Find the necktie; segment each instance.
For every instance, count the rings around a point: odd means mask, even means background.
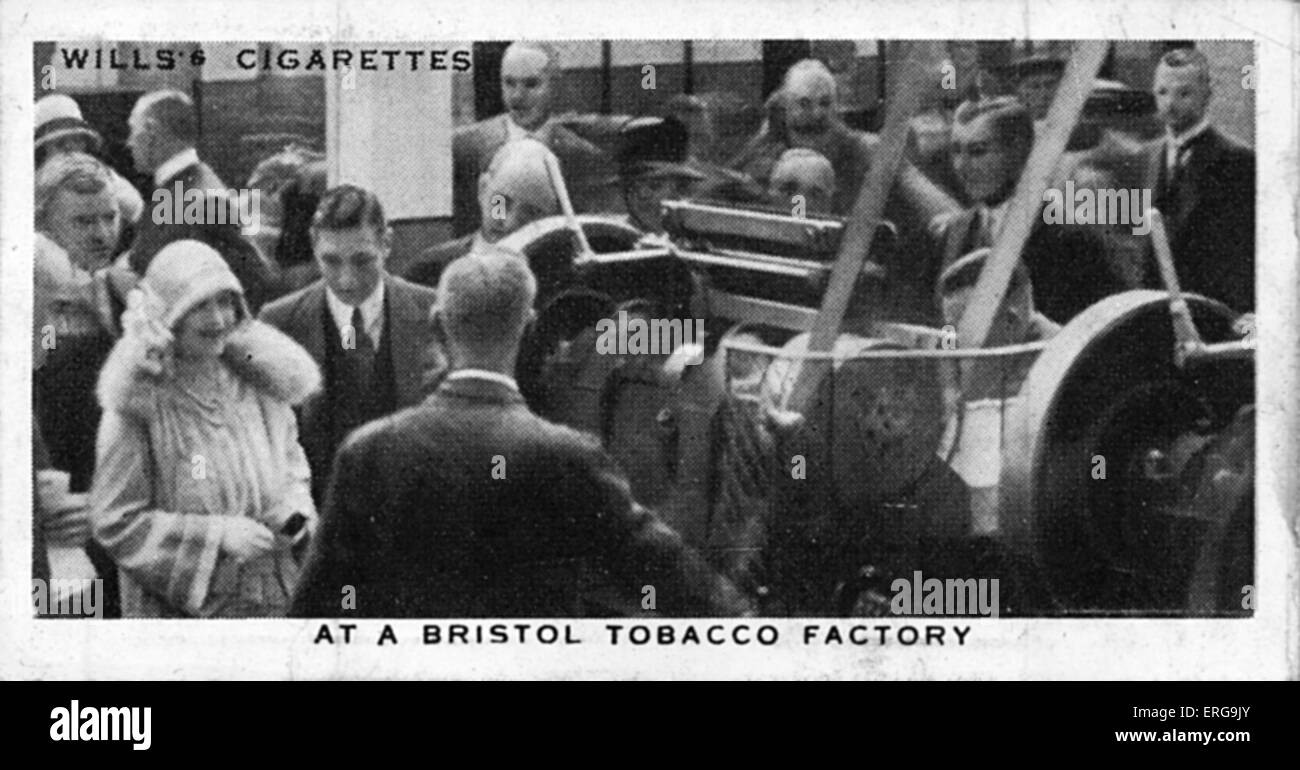
[[[370,377],[373,369],[375,354],[374,345],[367,332],[362,314],[359,307],[354,307],[351,319],[351,324],[353,336],[353,346],[350,352],[350,356],[357,379],[359,385],[368,389]]]
[[[994,240],[994,227],[991,212],[986,208],[982,208],[979,213],[979,229],[974,247],[979,248],[992,247]]]

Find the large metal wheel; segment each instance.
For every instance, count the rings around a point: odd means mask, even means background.
[[[1099,302],[1071,321],[1040,355],[1010,416],[1009,455],[1003,459],[1003,525],[1012,545],[1035,564],[1059,606],[1068,612],[1112,614],[1185,614],[1207,610],[1189,607],[1189,589],[1203,551],[1217,551],[1210,541],[1227,537],[1217,518],[1221,512],[1230,518],[1240,501],[1227,502],[1229,512],[1212,510],[1201,491],[1215,440],[1254,399],[1254,369],[1251,360],[1226,360],[1180,368],[1173,362],[1174,340],[1166,293],[1134,290]],[[1233,340],[1233,312],[1220,303],[1191,294],[1187,297],[1197,328],[1207,343]]]

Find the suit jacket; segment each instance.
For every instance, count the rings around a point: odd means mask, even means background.
[[[405,275],[406,280],[428,287],[436,287],[443,269],[454,260],[469,253],[472,248],[475,233],[470,234],[441,243],[421,251],[414,261],[406,268]]]
[[[1081,311],[1107,296],[1132,288],[1117,275],[1100,238],[1085,226],[1047,225],[1040,217],[1022,252],[1021,258],[1029,272],[1036,309],[1053,322],[1064,324]],[[935,289],[942,270],[978,247],[979,227],[978,208],[971,207],[950,218],[938,232],[938,259],[932,261],[924,281],[932,293]]]
[[[243,236],[238,220],[237,204],[227,193],[228,188],[211,168],[201,161],[183,169],[156,187],[154,191],[165,190],[169,196],[164,203],[155,202],[151,193],[130,251],[130,266],[142,277],[153,258],[165,246],[177,240],[194,239],[210,245],[225,259],[243,287],[250,307],[255,311],[265,302],[274,277],[274,270],[261,256],[254,245]],[[193,188],[204,191],[204,212],[225,208],[227,215],[225,224],[212,223],[188,224],[183,222],[159,223],[155,221],[155,210],[166,205],[174,220],[176,183],[180,182],[182,194]],[[184,212],[185,202],[182,198],[180,206]]]
[[[443,366],[441,351],[435,342],[431,312],[436,292],[388,274],[385,279],[386,324],[382,333],[390,342],[397,405],[399,409],[417,403],[430,392]],[[268,305],[260,313],[261,320],[281,330],[305,348],[323,370],[326,365],[326,343],[323,330],[323,314],[327,312],[324,281],[319,280]],[[299,436],[312,468],[314,480],[313,487],[320,493],[333,458],[327,410],[329,402],[325,392],[318,392],[308,399],[298,410]]]
[[[453,136],[453,234],[457,236],[473,232],[479,228],[481,218],[478,202],[478,181],[496,153],[508,140],[507,115],[503,114],[456,129]],[[608,154],[570,129],[552,120],[537,132],[538,136],[557,156],[562,174],[576,211],[583,212],[603,210],[602,203],[608,196],[608,182],[613,174],[612,164]]]
[[[340,449],[332,477],[324,522],[313,544],[292,610],[296,616],[338,617],[341,585],[356,587],[356,614],[368,617],[559,617],[579,615],[586,566],[607,568],[636,597],[646,585],[654,586],[658,611],[671,615],[728,614],[748,610],[749,602],[705,564],[669,527],[633,500],[627,478],[593,437],[532,414],[518,393],[505,384],[471,379],[446,381],[422,404],[357,430]]]
[[[1164,215],[1181,288],[1220,300],[1239,311],[1254,310],[1255,207],[1255,157],[1251,149],[1211,127],[1191,141],[1179,178],[1177,195],[1168,195],[1165,167],[1166,138],[1153,142],[1144,149],[1144,186],[1152,190],[1156,205]]]

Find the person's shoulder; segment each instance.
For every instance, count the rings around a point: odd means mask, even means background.
[[[299,305],[323,290],[323,280],[318,279],[302,288],[298,289],[263,306],[260,311],[259,318],[263,321],[274,326],[281,327],[285,324]]]
[[[437,297],[437,290],[389,273],[386,279],[386,288],[391,306],[390,312],[400,315],[417,324],[427,325],[431,323],[432,315],[431,309]]]
[[[550,137],[549,147],[558,155],[582,156],[592,158],[606,158],[608,154],[595,144],[564,124],[556,122],[549,127]]]
[[[1212,126],[1209,130],[1213,133],[1221,153],[1232,161],[1245,163],[1254,161],[1255,154],[1253,149],[1248,144],[1234,136]]]
[[[465,152],[478,149],[488,141],[503,118],[502,114],[476,121],[456,128],[453,132],[453,152]]]
[[[468,253],[472,245],[474,234],[470,233],[429,247],[420,252],[405,270],[403,276],[408,283],[415,284],[432,291],[431,287],[436,285],[442,270],[448,263]]]
[[[306,349],[289,335],[267,322],[254,320],[242,326],[237,333],[231,335],[222,357],[234,373],[270,399],[293,406],[299,405],[322,387],[322,376],[317,363]]]
[[[591,467],[605,464],[605,452],[599,439],[593,434],[549,420],[527,409],[527,416],[523,418],[526,424],[518,434],[520,438],[532,441],[546,453],[555,458],[561,465],[574,465]]]
[[[202,188],[206,194],[226,196],[228,192],[225,183],[213,168],[201,159],[181,172],[184,177],[187,186]]]
[[[395,274],[388,274],[388,289],[394,292],[395,296],[399,297],[404,301],[410,301],[422,304],[432,303],[438,294],[435,289],[415,282]]]

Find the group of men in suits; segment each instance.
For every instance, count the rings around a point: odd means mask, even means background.
[[[560,69],[557,52],[547,44],[515,43],[506,50],[500,75],[506,113],[459,129],[453,139],[453,240],[422,252],[403,278],[388,272],[393,232],[375,193],[346,183],[325,192],[310,222],[309,239],[320,279],[282,298],[270,297],[274,267],[240,231],[237,216],[197,224],[141,218],[124,265],[141,276],[162,246],[185,237],[207,242],[227,260],[262,319],[283,330],[308,350],[324,372],[324,389],[300,408],[299,433],[313,472],[313,493],[326,516],[296,608],[303,614],[333,614],[341,585],[360,587],[359,615],[541,615],[574,613],[592,576],[654,583],[678,613],[746,612],[750,604],[630,495],[628,481],[594,441],[529,413],[513,378],[519,347],[530,323],[538,287],[523,258],[496,245],[507,235],[562,210],[555,177],[558,170],[578,211],[608,210],[607,190],[613,183],[628,221],[649,234],[662,230],[661,201],[751,178],[773,200],[803,195],[810,215],[843,215],[851,207],[878,145],[875,136],[847,127],[838,115],[836,82],[823,63],[807,59],[789,69],[766,123],[724,173],[691,161],[686,128],[672,117],[622,120],[613,154],[578,134],[553,114]],[[1182,288],[1215,297],[1240,310],[1253,310],[1254,159],[1251,151],[1208,124],[1209,68],[1203,53],[1179,48],[1160,60],[1153,91],[1167,133],[1133,162],[1166,217]],[[888,263],[891,287],[910,287],[941,321],[950,293],[970,290],[992,244],[1035,140],[1035,112],[1011,96],[966,101],[953,114],[950,169],[969,205],[963,208],[907,162],[886,209],[934,247]],[[1109,261],[1104,244],[1087,229],[1051,225],[1039,220],[1022,252],[1011,318],[1015,338],[1044,336],[1104,296],[1139,284]],[[154,190],[200,190],[207,206],[233,206],[222,181],[197,153],[198,126],[193,103],[179,91],[143,95],[131,113],[129,147],[138,169],[151,175]],[[118,311],[129,282],[119,276],[110,285]]]

